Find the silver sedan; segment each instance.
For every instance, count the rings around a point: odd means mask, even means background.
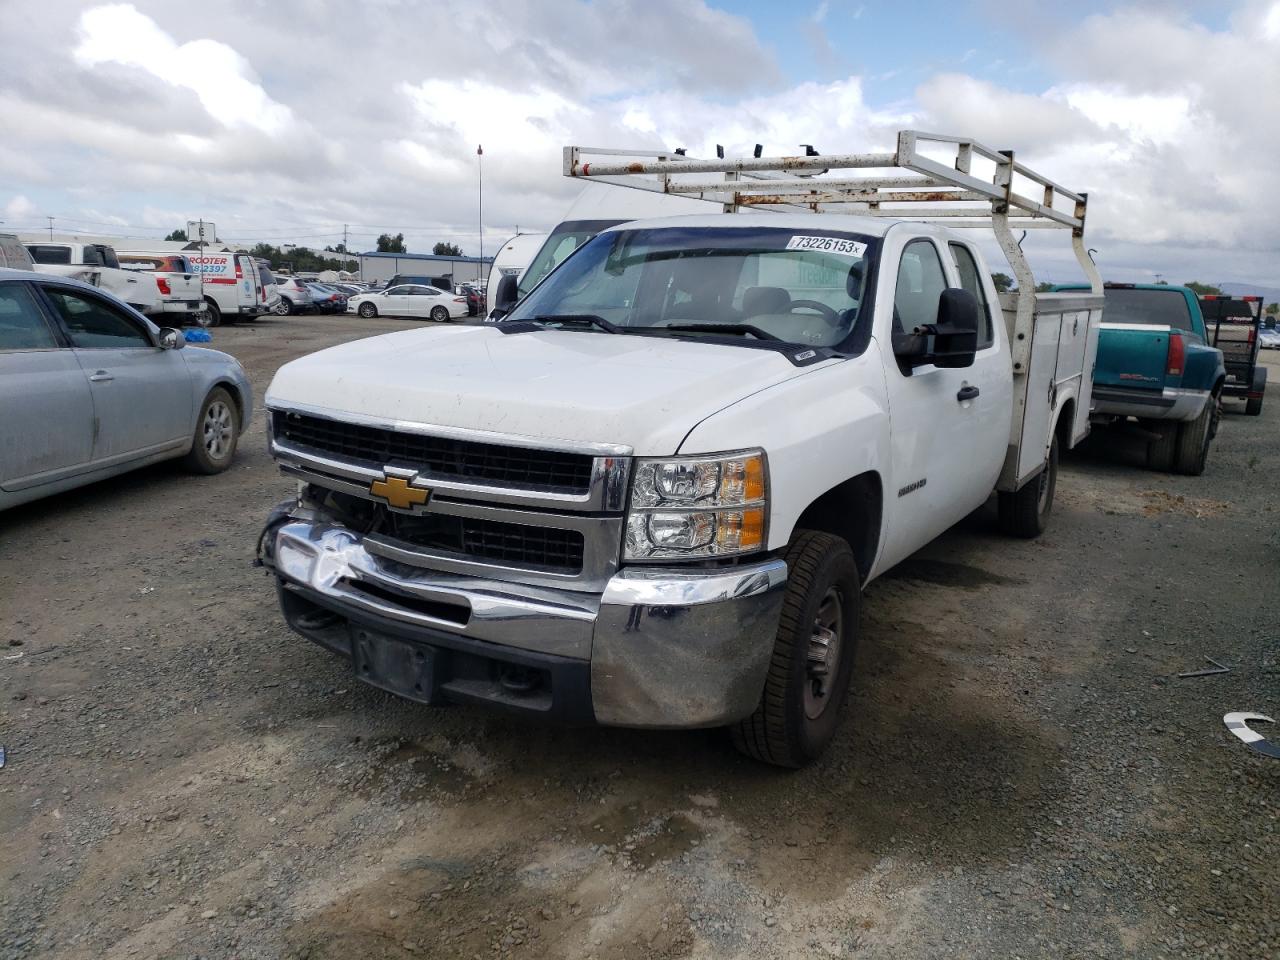
[[[26,271],[0,269],[0,510],[162,460],[181,458],[188,469],[203,474],[219,473],[231,464],[240,434],[252,413],[252,391],[243,369],[233,357],[212,350],[186,347],[181,331],[158,327],[111,294],[79,281]]]

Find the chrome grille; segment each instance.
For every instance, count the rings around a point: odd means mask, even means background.
[[[401,463],[423,471],[427,477],[486,483],[553,492],[584,494],[590,489],[593,466],[592,456],[393,431],[388,429],[338,421],[292,412],[274,411],[274,436],[300,448],[381,465]]]

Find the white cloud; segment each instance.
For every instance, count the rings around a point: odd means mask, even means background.
[[[109,62],[142,69],[168,84],[190,90],[209,115],[228,128],[251,127],[268,134],[282,134],[292,122],[291,110],[271,99],[258,83],[245,59],[227,44],[205,39],[179,44],[131,4],[97,6],[84,12],[79,21],[81,41],[74,51],[75,61],[88,68]]]
[[[11,198],[4,208],[4,213],[6,221],[28,220],[37,214],[37,207],[25,196],[20,193]]]

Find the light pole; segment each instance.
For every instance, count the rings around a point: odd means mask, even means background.
[[[481,262],[480,267],[483,267],[484,252],[483,243],[483,187],[482,164],[483,152],[482,145],[478,145],[476,151],[478,159],[478,176],[479,196],[478,200],[479,228],[480,237],[479,242],[480,258]]]

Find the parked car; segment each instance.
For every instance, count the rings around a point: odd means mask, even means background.
[[[1273,327],[1260,330],[1258,336],[1260,347],[1263,349],[1280,349],[1280,330]]]
[[[478,287],[472,284],[458,284],[454,290],[454,294],[466,298],[468,316],[483,315],[485,302],[483,293]]]
[[[381,315],[398,317],[427,318],[440,322],[467,316],[468,312],[466,298],[432,286],[412,284],[404,284],[381,291],[357,295],[347,301],[347,312],[370,318]]]
[[[157,322],[165,321],[179,324],[192,323],[202,326],[211,326],[212,316],[204,301],[200,278],[186,257],[180,254],[148,254],[120,252],[118,258],[123,269],[136,270],[153,278],[159,292],[159,301],[156,309],[148,315],[155,317]]]
[[[0,269],[0,420],[0,510],[163,460],[181,458],[190,471],[214,475],[232,463],[239,437],[252,415],[253,397],[245,372],[234,358],[212,350],[186,346],[181,330],[159,327],[111,293],[76,280],[34,272]]]
[[[156,284],[149,278],[142,277],[135,271],[122,270],[115,249],[108,244],[95,243],[42,241],[25,243],[37,272],[79,279],[110,292],[144,313],[157,312],[160,296]]]
[[[769,763],[795,767],[815,759],[834,735],[853,672],[862,588],[998,494],[1000,525],[1014,536],[1035,537],[1050,519],[1060,452],[1088,434],[1092,366],[1104,289],[1082,241],[1087,201],[1019,163],[1017,171],[1049,192],[1044,206],[1006,190],[1014,160],[976,142],[903,131],[894,157],[902,167],[984,198],[972,211],[1012,237],[984,199],[998,197],[1010,216],[1043,216],[1046,225],[1072,231],[1089,293],[1035,294],[1031,268],[1014,239],[1003,246],[1027,292],[1012,296],[1009,325],[978,244],[944,224],[824,213],[736,212],[625,223],[594,235],[497,323],[387,334],[323,350],[280,367],[267,393],[272,455],[302,486],[271,514],[259,542],[261,561],[276,576],[283,619],[294,631],[352,662],[359,679],[416,701],[482,704],[525,716],[638,727],[729,727],[740,750]],[[680,160],[628,163],[569,146],[565,166],[570,175],[645,176],[660,190]],[[772,159],[769,201],[786,187],[802,210],[814,187],[794,174],[836,164],[825,157]],[[969,154],[996,159],[991,181],[967,173]],[[887,165],[884,154],[842,158],[851,171]],[[741,158],[698,163],[709,174],[737,171]],[[866,205],[867,191],[856,182],[835,200]]]
[[[275,275],[276,290],[280,297],[280,301],[277,305],[275,311],[277,315],[285,316],[297,313],[313,311],[315,307],[313,294],[307,282],[296,277]]]
[[[1196,476],[1203,472],[1220,417],[1219,400],[1226,376],[1222,351],[1208,345],[1206,328],[1196,293],[1188,288],[1174,285],[1109,283],[1105,285],[1105,314],[1099,337],[1093,395],[1094,421],[1108,424],[1132,419],[1153,437],[1147,446],[1147,465],[1152,469]],[[1075,285],[1059,285],[1055,290],[1080,289]]]
[[[330,284],[315,281],[306,283],[312,294],[313,304],[318,312],[331,313],[345,312],[349,294]]]
[[[1204,317],[1209,343],[1223,352],[1226,380],[1222,389],[1223,398],[1245,399],[1245,414],[1255,416],[1261,413],[1268,376],[1266,367],[1258,362],[1260,346],[1258,335],[1262,325],[1263,301],[1259,296],[1207,295],[1200,298],[1200,306]]]
[[[28,251],[16,235],[0,233],[0,268],[34,270],[34,264]]]

